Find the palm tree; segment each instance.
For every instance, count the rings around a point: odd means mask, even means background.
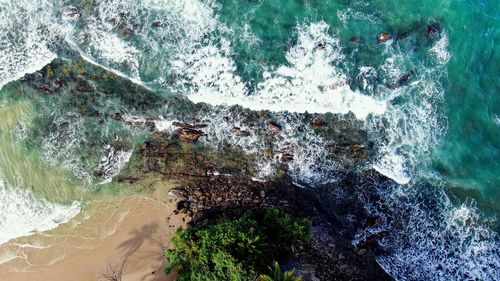
[[[302,281],[302,277],[296,275],[296,271],[295,268],[285,272],[284,272],[283,276],[281,273],[281,269],[277,261],[274,264],[274,269],[273,269],[269,267],[271,271],[271,276],[263,274],[259,276],[258,281]]]

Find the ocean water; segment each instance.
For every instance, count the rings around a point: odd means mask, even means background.
[[[286,141],[275,144],[278,151],[285,147],[294,150],[295,157],[288,167],[297,183],[313,185],[335,180],[336,163],[326,160],[321,150],[325,141],[300,124],[300,119],[294,113],[351,113],[363,124],[375,146],[377,154],[370,167],[395,181],[378,189],[383,202],[366,204],[367,211],[384,217],[384,212],[389,213],[378,230],[389,230],[393,234],[379,242],[388,251],[377,258],[384,269],[398,280],[500,280],[500,252],[498,243],[500,187],[500,146],[499,47],[500,7],[496,1],[344,1],[298,0],[222,1],[117,0],[53,1],[1,0],[0,5],[0,85],[3,96],[9,96],[9,83],[41,68],[57,57],[64,59],[74,52],[89,62],[159,93],[180,93],[193,101],[213,104],[218,109],[200,116],[218,125],[225,115],[227,105],[238,105],[255,110],[265,109],[274,112],[281,123]],[[63,113],[56,101],[48,99],[45,105],[36,109],[43,116],[51,116],[55,130],[44,138],[39,158],[52,166],[60,166],[87,185],[110,182],[128,160],[132,152],[117,155],[111,146],[92,151],[99,160],[82,163],[73,153],[91,143],[89,125],[76,114]],[[82,196],[71,195],[62,200],[50,192],[30,191],[11,180],[1,191],[6,196],[37,199],[48,218],[77,208]],[[234,139],[221,126],[213,125],[205,129],[209,146],[224,142],[241,146],[248,154],[260,148],[260,139]],[[263,181],[273,172],[273,159],[263,159],[257,165]],[[14,238],[42,227],[28,221],[22,233],[10,232]],[[5,142],[13,142],[23,136],[23,125],[9,128],[15,136]],[[167,131],[174,117],[164,113],[158,121]],[[106,178],[97,180],[92,177],[92,168],[106,171]],[[376,40],[381,32],[387,32],[392,39],[382,43]],[[12,104],[6,101],[6,116],[10,116]],[[2,155],[6,168],[12,159]],[[359,230],[358,239],[367,234],[365,230]],[[31,173],[27,171],[18,176],[23,179]],[[238,125],[238,116],[232,116],[234,125]],[[137,121],[145,116],[129,116]],[[41,228],[55,227],[56,222]]]

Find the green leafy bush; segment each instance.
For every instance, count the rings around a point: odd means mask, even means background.
[[[254,280],[258,273],[263,272],[269,264],[276,260],[284,260],[289,257],[291,246],[309,240],[311,236],[311,222],[306,219],[298,219],[278,209],[268,209],[259,210],[248,210],[236,212],[217,219],[204,221],[201,225],[192,226],[184,230],[178,230],[172,241],[173,248],[166,253],[166,262],[171,265],[166,271],[167,275],[173,270],[178,271],[178,280],[183,281],[191,280],[195,281],[228,280],[235,281]]]
[[[256,280],[261,281],[302,281],[301,277],[296,275],[296,270],[294,269],[282,273],[278,262],[274,262],[274,268],[269,268],[271,271],[271,275],[260,275],[258,279]]]

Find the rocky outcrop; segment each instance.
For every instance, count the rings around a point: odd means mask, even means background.
[[[200,137],[204,135],[203,131],[198,130],[207,126],[204,124],[197,124],[193,125],[185,123],[179,122],[173,122],[173,126],[178,127],[177,132],[178,134],[180,139],[185,142],[189,142],[192,143],[197,142]]]
[[[341,202],[336,202],[339,206],[331,206],[333,201],[330,197],[340,188],[356,188],[351,175],[349,180],[344,181],[342,186],[336,185],[327,185],[314,189],[296,185],[284,171],[278,179],[266,182],[252,179],[254,171],[242,169],[252,164],[252,159],[238,151],[229,151],[225,154],[206,148],[201,150],[191,143],[180,145],[181,140],[172,139],[166,133],[156,133],[154,138],[143,145],[133,163],[144,163],[139,166],[132,166],[122,174],[129,175],[135,171],[145,171],[133,179],[137,183],[153,174],[158,174],[160,178],[175,179],[180,187],[170,191],[173,200],[178,201],[176,213],[186,214],[191,224],[196,224],[237,208],[252,208],[273,207],[281,208],[296,216],[309,218],[313,225],[313,238],[311,242],[293,250],[293,259],[306,280],[392,280],[376,263],[375,256],[379,251],[376,241],[390,233],[382,232],[353,246],[351,242],[358,228],[378,224],[377,220],[360,211],[362,202],[353,197]],[[364,148],[359,145],[354,144],[347,146],[358,153]],[[347,211],[353,213],[356,221],[348,221],[345,215]],[[179,123],[179,126],[193,129],[193,125]],[[120,176],[117,180],[130,180]]]
[[[194,224],[215,214],[236,208],[259,208],[266,206],[282,208],[299,217],[307,217],[313,222],[313,240],[299,249],[294,249],[293,259],[308,280],[391,280],[374,260],[378,250],[376,241],[391,233],[385,232],[374,233],[354,246],[350,243],[358,229],[377,226],[377,219],[365,214],[358,198],[348,196],[342,202],[335,197],[336,191],[343,190],[349,195],[360,186],[369,186],[369,181],[362,183],[356,182],[369,177],[359,174],[351,175],[371,159],[374,144],[370,142],[361,122],[352,115],[324,114],[300,114],[274,113],[267,111],[253,111],[237,106],[223,109],[202,104],[194,104],[182,97],[165,95],[151,91],[99,68],[88,64],[78,58],[71,63],[60,59],[36,73],[27,75],[24,82],[17,82],[9,86],[19,88],[19,95],[42,95],[63,105],[64,109],[93,126],[91,133],[106,129],[122,128],[112,133],[137,132],[145,138],[136,143],[133,138],[117,141],[116,134],[105,140],[100,135],[89,137],[82,150],[92,152],[80,158],[97,155],[98,149],[109,141],[114,150],[109,155],[110,161],[116,158],[117,152],[135,150],[129,162],[113,180],[148,188],[151,182],[175,182],[180,188],[170,191],[171,196],[179,201],[176,212],[186,214]],[[290,135],[289,125],[297,125],[293,133],[315,134],[324,141],[317,149],[325,150],[324,156],[338,164],[337,174],[339,183],[312,188],[296,185],[290,177],[287,165],[298,158],[297,149],[302,144],[294,144],[287,139]],[[224,144],[213,145],[207,131],[215,126],[210,121],[212,111],[222,111],[227,117],[217,121],[224,130],[219,132],[237,140],[232,145]],[[257,180],[258,168],[255,163],[262,159],[270,159],[277,162],[275,175],[265,181]],[[239,144],[256,137],[262,146],[254,154],[246,154]],[[178,121],[164,124],[163,113],[173,115]],[[96,177],[106,177],[105,169],[97,169]],[[49,124],[52,120],[40,120]]]

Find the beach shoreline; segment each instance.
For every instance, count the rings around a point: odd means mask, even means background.
[[[165,199],[136,196],[129,197],[113,198],[88,204],[82,213],[69,222],[49,231],[37,233],[28,237],[23,237],[12,240],[0,246],[0,254],[7,261],[0,264],[0,274],[4,281],[44,280],[63,281],[70,279],[75,281],[106,280],[103,275],[108,271],[117,271],[123,263],[122,281],[145,280],[150,281],[173,280],[164,274],[163,254],[176,230],[186,225],[184,214],[172,214],[177,204]],[[11,258],[5,258],[10,254]]]

